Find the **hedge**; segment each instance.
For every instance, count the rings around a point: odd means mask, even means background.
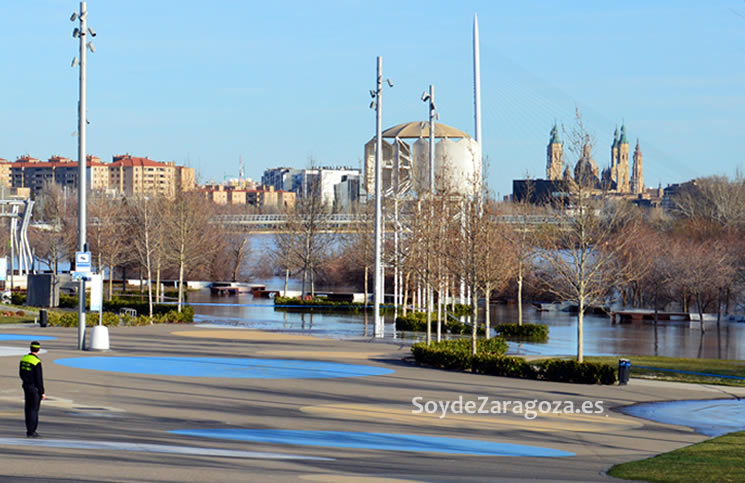
[[[614,367],[608,364],[588,362],[580,363],[574,360],[551,359],[529,363],[522,358],[506,356],[507,344],[501,337],[477,340],[477,355],[471,354],[471,339],[461,339],[432,343],[428,346],[424,343],[414,344],[411,349],[417,363],[442,368],[469,371],[476,373],[507,377],[588,384],[616,384],[616,373]]]
[[[373,304],[366,304],[357,302],[339,301],[333,301],[329,300],[325,297],[318,297],[308,300],[302,299],[295,297],[284,297],[278,296],[274,298],[275,310],[292,311],[304,311],[321,312],[325,311],[332,312],[344,311],[349,312],[362,312],[368,310],[373,310]],[[381,313],[385,310],[381,305]]]
[[[449,369],[472,369],[472,341],[469,339],[457,339],[431,343],[428,347],[425,343],[417,343],[412,346],[412,351],[417,362],[438,367]],[[498,356],[503,356],[508,347],[507,343],[501,338],[492,338],[490,339],[481,339],[477,340],[477,353],[482,354],[488,354]]]
[[[417,331],[422,332],[426,331],[426,312],[411,312],[404,316],[400,316],[396,318],[396,329],[406,331]],[[450,318],[442,321],[442,325],[447,333],[454,334],[470,334],[472,331],[472,326]],[[485,327],[477,327],[478,334],[485,335]],[[432,314],[432,328],[436,327],[436,314]]]
[[[580,363],[575,360],[568,360],[551,359],[537,363],[542,370],[544,379],[559,382],[564,382],[590,384],[614,384],[616,381],[616,371],[614,367],[608,364],[591,362],[584,362]]]
[[[120,316],[111,312],[103,312],[102,317],[102,324],[106,326],[137,326],[154,324],[159,323],[187,323],[192,322],[194,313],[192,307],[183,307],[181,314],[175,310],[160,314],[154,314],[152,321],[148,315],[140,315],[137,317],[132,317],[125,315]],[[74,312],[68,312],[50,311],[48,314],[48,323],[50,326],[69,327],[76,327],[78,324],[78,313]],[[86,314],[86,326],[93,326],[98,325],[99,321],[99,314],[96,312],[90,312]]]
[[[149,305],[147,301],[141,301],[134,299],[118,297],[114,297],[110,300],[103,301],[103,311],[118,314],[121,308],[131,308],[136,310],[140,314],[149,314]],[[79,301],[76,295],[59,294],[59,308],[77,308]],[[161,315],[174,311],[174,304],[161,304],[153,303],[153,315]],[[26,301],[26,293],[12,293],[12,303],[15,305],[25,305]],[[86,307],[89,308],[90,297],[86,297]],[[185,310],[188,306],[182,304],[182,310]]]
[[[516,324],[500,324],[495,327],[495,330],[499,336],[507,338],[536,341],[547,341],[548,339],[549,330],[547,325],[539,324],[524,324],[520,325]]]

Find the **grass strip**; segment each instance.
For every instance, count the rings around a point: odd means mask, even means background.
[[[740,482],[745,481],[745,432],[735,432],[647,459],[616,465],[609,470],[608,474],[617,478],[655,482],[702,482],[706,481],[727,482]]]
[[[745,379],[735,379],[739,377],[745,378],[745,361],[735,360],[676,358],[653,356],[631,356],[597,357],[585,357],[585,360],[618,365],[618,358],[628,358],[631,362],[631,377],[680,382],[737,386],[745,386]]]

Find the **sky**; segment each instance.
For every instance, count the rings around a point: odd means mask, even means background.
[[[383,74],[395,84],[383,92],[383,129],[405,122],[426,120],[429,112],[419,96],[434,84],[440,122],[474,134],[472,31],[474,13],[478,14],[481,43],[482,139],[489,188],[499,197],[511,193],[513,179],[545,177],[546,147],[553,122],[570,131],[577,108],[595,141],[593,156],[601,169],[609,165],[613,130],[624,123],[632,146],[638,138],[644,155],[645,185],[662,186],[712,174],[734,177],[745,161],[745,0],[517,1],[295,1],[89,0],[88,24],[96,31],[95,53],[88,55],[88,153],[109,161],[113,155],[126,153],[191,166],[202,183],[238,177],[240,159],[246,176],[257,180],[270,167],[362,166],[363,145],[375,135],[375,112],[369,109],[369,90],[375,87],[377,55],[383,58]],[[70,66],[79,49],[69,17],[80,3],[66,0],[5,0],[0,18],[0,50],[4,62],[0,124],[0,157],[11,161],[26,153],[44,160],[55,154],[77,159],[78,70]]]

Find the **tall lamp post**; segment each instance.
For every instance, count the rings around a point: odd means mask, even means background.
[[[375,208],[374,249],[374,337],[384,337],[384,323],[380,316],[380,306],[383,301],[383,292],[384,288],[382,268],[382,175],[382,94],[383,88],[382,57],[377,56],[376,89],[369,91],[373,100],[369,106],[376,109],[376,138],[375,161]],[[391,79],[386,79],[388,86],[393,87]]]
[[[79,38],[79,59],[73,59],[72,67],[79,63],[79,92],[78,115],[78,242],[78,251],[83,252],[87,251],[86,232],[86,194],[87,190],[86,167],[87,162],[86,151],[86,129],[87,125],[86,104],[86,60],[87,48],[95,53],[95,49],[91,41],[86,41],[88,34],[93,38],[96,34],[93,29],[87,26],[87,9],[86,2],[80,2],[80,11],[72,14],[70,21],[79,20],[79,27],[74,28],[73,37]],[[85,330],[86,324],[85,301],[85,281],[82,277],[79,281],[78,292],[79,296],[78,313],[79,324],[78,337],[78,349],[82,351],[85,347]]]
[[[435,89],[433,85],[429,85],[429,94],[422,93],[421,100],[428,103],[429,119],[429,192],[431,204],[430,205],[430,224],[432,224],[434,219],[434,213],[435,177],[434,169],[435,159],[435,120],[437,117],[435,99]],[[433,305],[433,289],[431,279],[431,274],[430,251],[428,248],[426,258],[426,271],[427,275],[426,286],[427,325],[426,342],[428,346],[431,341],[431,329]],[[432,236],[427,236],[428,243]]]

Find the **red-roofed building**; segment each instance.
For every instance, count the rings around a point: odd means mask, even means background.
[[[172,162],[159,162],[141,157],[136,157],[127,154],[114,156],[112,163],[108,165],[109,169],[109,188],[113,188],[126,195],[145,194],[158,194],[172,199],[177,191],[188,191],[194,188],[195,180],[193,168],[177,166]]]
[[[173,162],[165,163],[127,155],[114,156],[112,163],[103,163],[99,157],[87,155],[87,182],[90,190],[112,190],[124,195],[145,194],[157,194],[173,198],[177,190],[187,191],[194,188],[195,180],[193,168],[177,167]],[[46,163],[25,154],[12,163],[0,162],[0,183],[10,187],[28,187],[34,195],[40,193],[46,185],[52,183],[72,189],[78,189],[78,163],[62,156],[52,156]]]

